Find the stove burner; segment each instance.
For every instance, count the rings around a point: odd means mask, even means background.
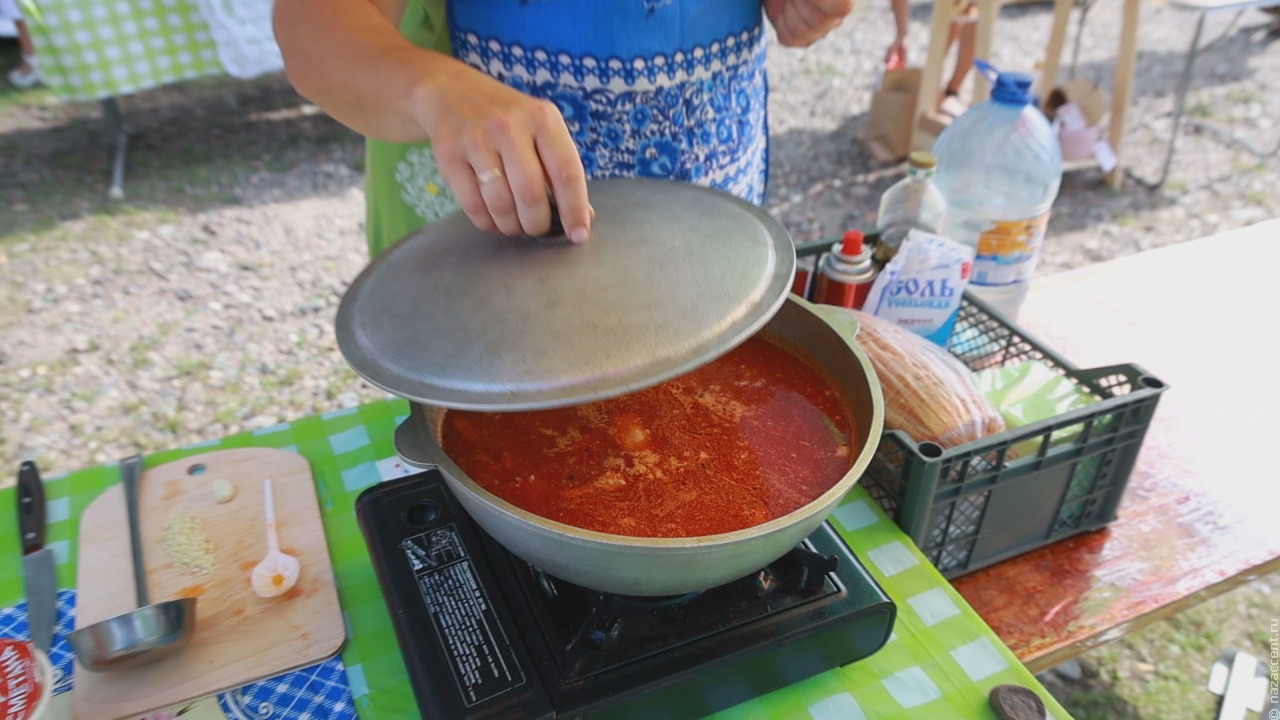
[[[553,577],[517,559],[510,559],[515,577],[520,580],[546,644],[566,682],[574,683],[627,665],[658,653],[672,651],[717,633],[723,633],[795,607],[842,592],[842,588],[830,574],[839,565],[836,557],[815,552],[811,544],[793,549],[782,558],[754,574],[716,588],[674,596],[651,597],[616,595],[590,590]]]
[[[451,495],[437,470],[370,487],[357,501],[356,510],[423,717],[478,718],[573,718],[605,711],[611,716],[630,717],[680,707],[680,714],[708,715],[780,686],[870,655],[887,641],[896,610],[831,527],[824,524],[799,546],[761,570],[733,582],[699,592],[665,597],[622,596],[598,592],[556,578],[515,557],[473,523]],[[432,513],[412,511],[430,505]]]
[[[801,590],[811,591],[821,586],[826,575],[836,572],[839,564],[838,557],[823,555],[801,546],[791,550],[780,562],[786,562],[791,561],[799,564],[801,572],[798,585]]]
[[[673,608],[683,603],[688,602],[700,596],[703,591],[695,591],[677,595],[649,597],[644,596],[612,595],[601,593],[600,598],[610,597],[616,604],[625,605],[655,610],[665,608]]]
[[[812,547],[797,547],[769,566],[748,577],[704,591],[661,597],[640,597],[598,592],[550,576],[520,560],[512,559],[513,571],[523,584],[528,597],[546,602],[530,602],[530,609],[565,682],[575,683],[663,652],[671,652],[714,634],[727,632],[758,620],[843,591],[827,571],[836,570],[837,558],[813,551]],[[529,593],[529,588],[553,588],[553,594]]]
[[[650,608],[677,605],[697,597],[703,591],[694,591],[688,593],[665,596],[637,596],[617,594],[599,593],[600,598],[609,598],[613,601],[618,603]],[[559,595],[558,583],[562,583],[567,585],[571,584],[561,580],[532,565],[528,565],[528,571],[535,587],[548,601],[555,601]]]

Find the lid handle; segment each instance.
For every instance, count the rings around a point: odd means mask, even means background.
[[[551,223],[547,233],[537,236],[526,234],[521,235],[521,239],[544,245],[550,245],[573,244],[566,234],[560,215],[557,203],[553,194],[548,189],[547,198],[551,212]]]

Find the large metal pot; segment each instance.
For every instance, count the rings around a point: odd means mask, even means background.
[[[612,593],[647,596],[673,595],[710,588],[748,575],[781,557],[817,528],[863,474],[878,444],[883,426],[883,402],[880,384],[864,351],[853,340],[857,327],[852,315],[841,309],[815,305],[790,297],[757,335],[795,351],[822,369],[834,380],[854,414],[854,460],[851,468],[835,485],[811,503],[782,517],[748,529],[718,535],[684,538],[638,538],[590,531],[555,522],[520,509],[479,486],[441,449],[440,430],[446,409],[414,403],[413,416],[397,434],[397,450],[408,464],[438,466],[469,515],[508,550],[549,574],[589,588]]]

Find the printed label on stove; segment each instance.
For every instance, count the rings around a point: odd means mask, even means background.
[[[499,622],[485,589],[480,583],[473,564],[454,524],[446,526],[406,539],[401,545],[414,572],[423,599],[435,627],[442,650],[449,659],[457,687],[465,705],[469,707],[525,684],[525,675],[516,658],[503,626]]]

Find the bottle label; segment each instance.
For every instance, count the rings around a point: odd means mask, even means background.
[[[1011,221],[996,221],[994,226],[980,234],[971,281],[974,285],[993,286],[1007,286],[1029,281],[1033,275],[1050,214],[1046,213],[1040,216],[1025,220]]]

